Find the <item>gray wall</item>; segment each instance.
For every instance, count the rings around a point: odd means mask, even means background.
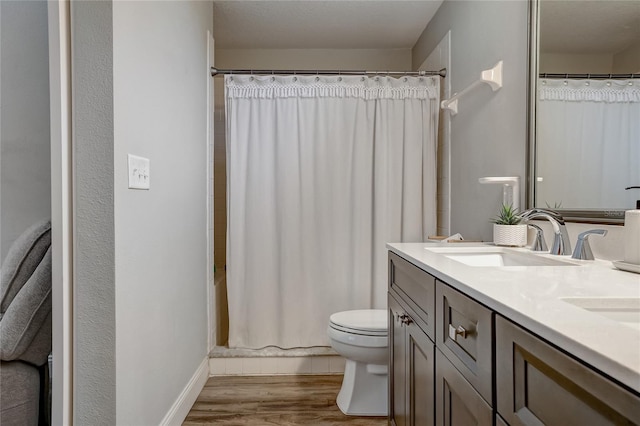
[[[207,356],[206,191],[207,103],[207,30],[212,30],[212,3],[199,1],[149,2],[84,1],[72,3],[75,199],[75,366],[74,416],[76,424],[106,424],[141,425],[160,424]],[[151,159],[150,191],[127,189],[127,153]]]
[[[210,78],[207,62],[207,30],[212,31],[213,11],[211,2],[193,1],[145,2],[117,2],[113,3],[114,36],[113,47],[115,137],[114,141],[116,308],[116,330],[117,425],[150,425],[159,424],[207,355],[207,172],[207,83]],[[150,159],[150,191],[127,190],[127,157],[129,153]]]
[[[528,31],[528,2],[524,0],[510,1],[471,1],[445,0],[437,13],[413,48],[413,68],[420,66],[446,33],[451,29],[451,53],[452,65],[448,73],[453,93],[460,91],[479,78],[481,71],[490,68],[503,59],[503,88],[493,93],[488,85],[483,85],[459,100],[459,113],[451,118],[451,233],[459,232],[467,239],[492,240],[492,226],[488,219],[495,216],[502,201],[502,188],[494,185],[480,185],[477,178],[485,176],[521,176],[521,202],[524,206],[524,189],[526,185],[527,91]]]
[[[38,220],[49,218],[51,214],[50,159],[48,44],[47,4],[43,1],[0,1],[0,106],[1,116],[0,145],[1,149],[0,158],[0,262],[4,258],[13,241],[28,227]]]
[[[115,351],[116,347],[115,306],[114,176],[113,171],[113,42],[112,3],[107,1],[82,1],[71,3],[73,78],[72,93],[73,115],[73,158],[75,170],[74,265],[74,397],[73,408],[75,425],[116,425]]]

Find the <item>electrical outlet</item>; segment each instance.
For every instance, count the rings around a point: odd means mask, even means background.
[[[149,190],[150,186],[150,160],[146,158],[141,157],[130,154],[128,154],[128,187],[131,189],[138,189]]]

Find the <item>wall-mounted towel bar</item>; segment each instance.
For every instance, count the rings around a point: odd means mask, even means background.
[[[482,71],[480,79],[476,81],[461,91],[454,94],[450,99],[441,101],[441,108],[449,110],[451,115],[457,114],[458,110],[458,99],[475,88],[483,83],[487,84],[495,91],[502,87],[502,67],[503,61],[499,61],[493,68]]]

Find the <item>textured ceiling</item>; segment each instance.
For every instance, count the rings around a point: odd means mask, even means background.
[[[441,4],[443,0],[423,0],[417,1],[395,0],[361,0],[357,1],[343,0],[265,0],[259,1],[237,0],[214,0],[214,37],[218,48],[378,48],[411,48]]]
[[[590,0],[552,1],[546,0],[541,3],[541,18],[540,23],[541,31],[540,42],[542,51],[550,53],[617,53],[631,46],[640,44],[640,0],[604,0],[596,1]]]

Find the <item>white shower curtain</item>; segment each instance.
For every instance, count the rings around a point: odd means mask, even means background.
[[[538,84],[539,92],[537,119],[537,175],[544,179],[537,184],[536,204],[540,206],[561,204],[561,208],[630,208],[634,207],[637,194],[623,188],[640,183],[640,86],[640,80],[567,80],[541,79]]]
[[[436,138],[438,110],[439,82],[438,77],[404,77],[400,78],[348,76],[232,76],[225,78],[227,129],[228,211],[227,273],[230,326],[229,347],[260,348],[274,345],[283,348],[325,346],[329,344],[326,331],[330,314],[344,310],[386,307],[387,271],[385,242],[418,241],[436,230]]]

